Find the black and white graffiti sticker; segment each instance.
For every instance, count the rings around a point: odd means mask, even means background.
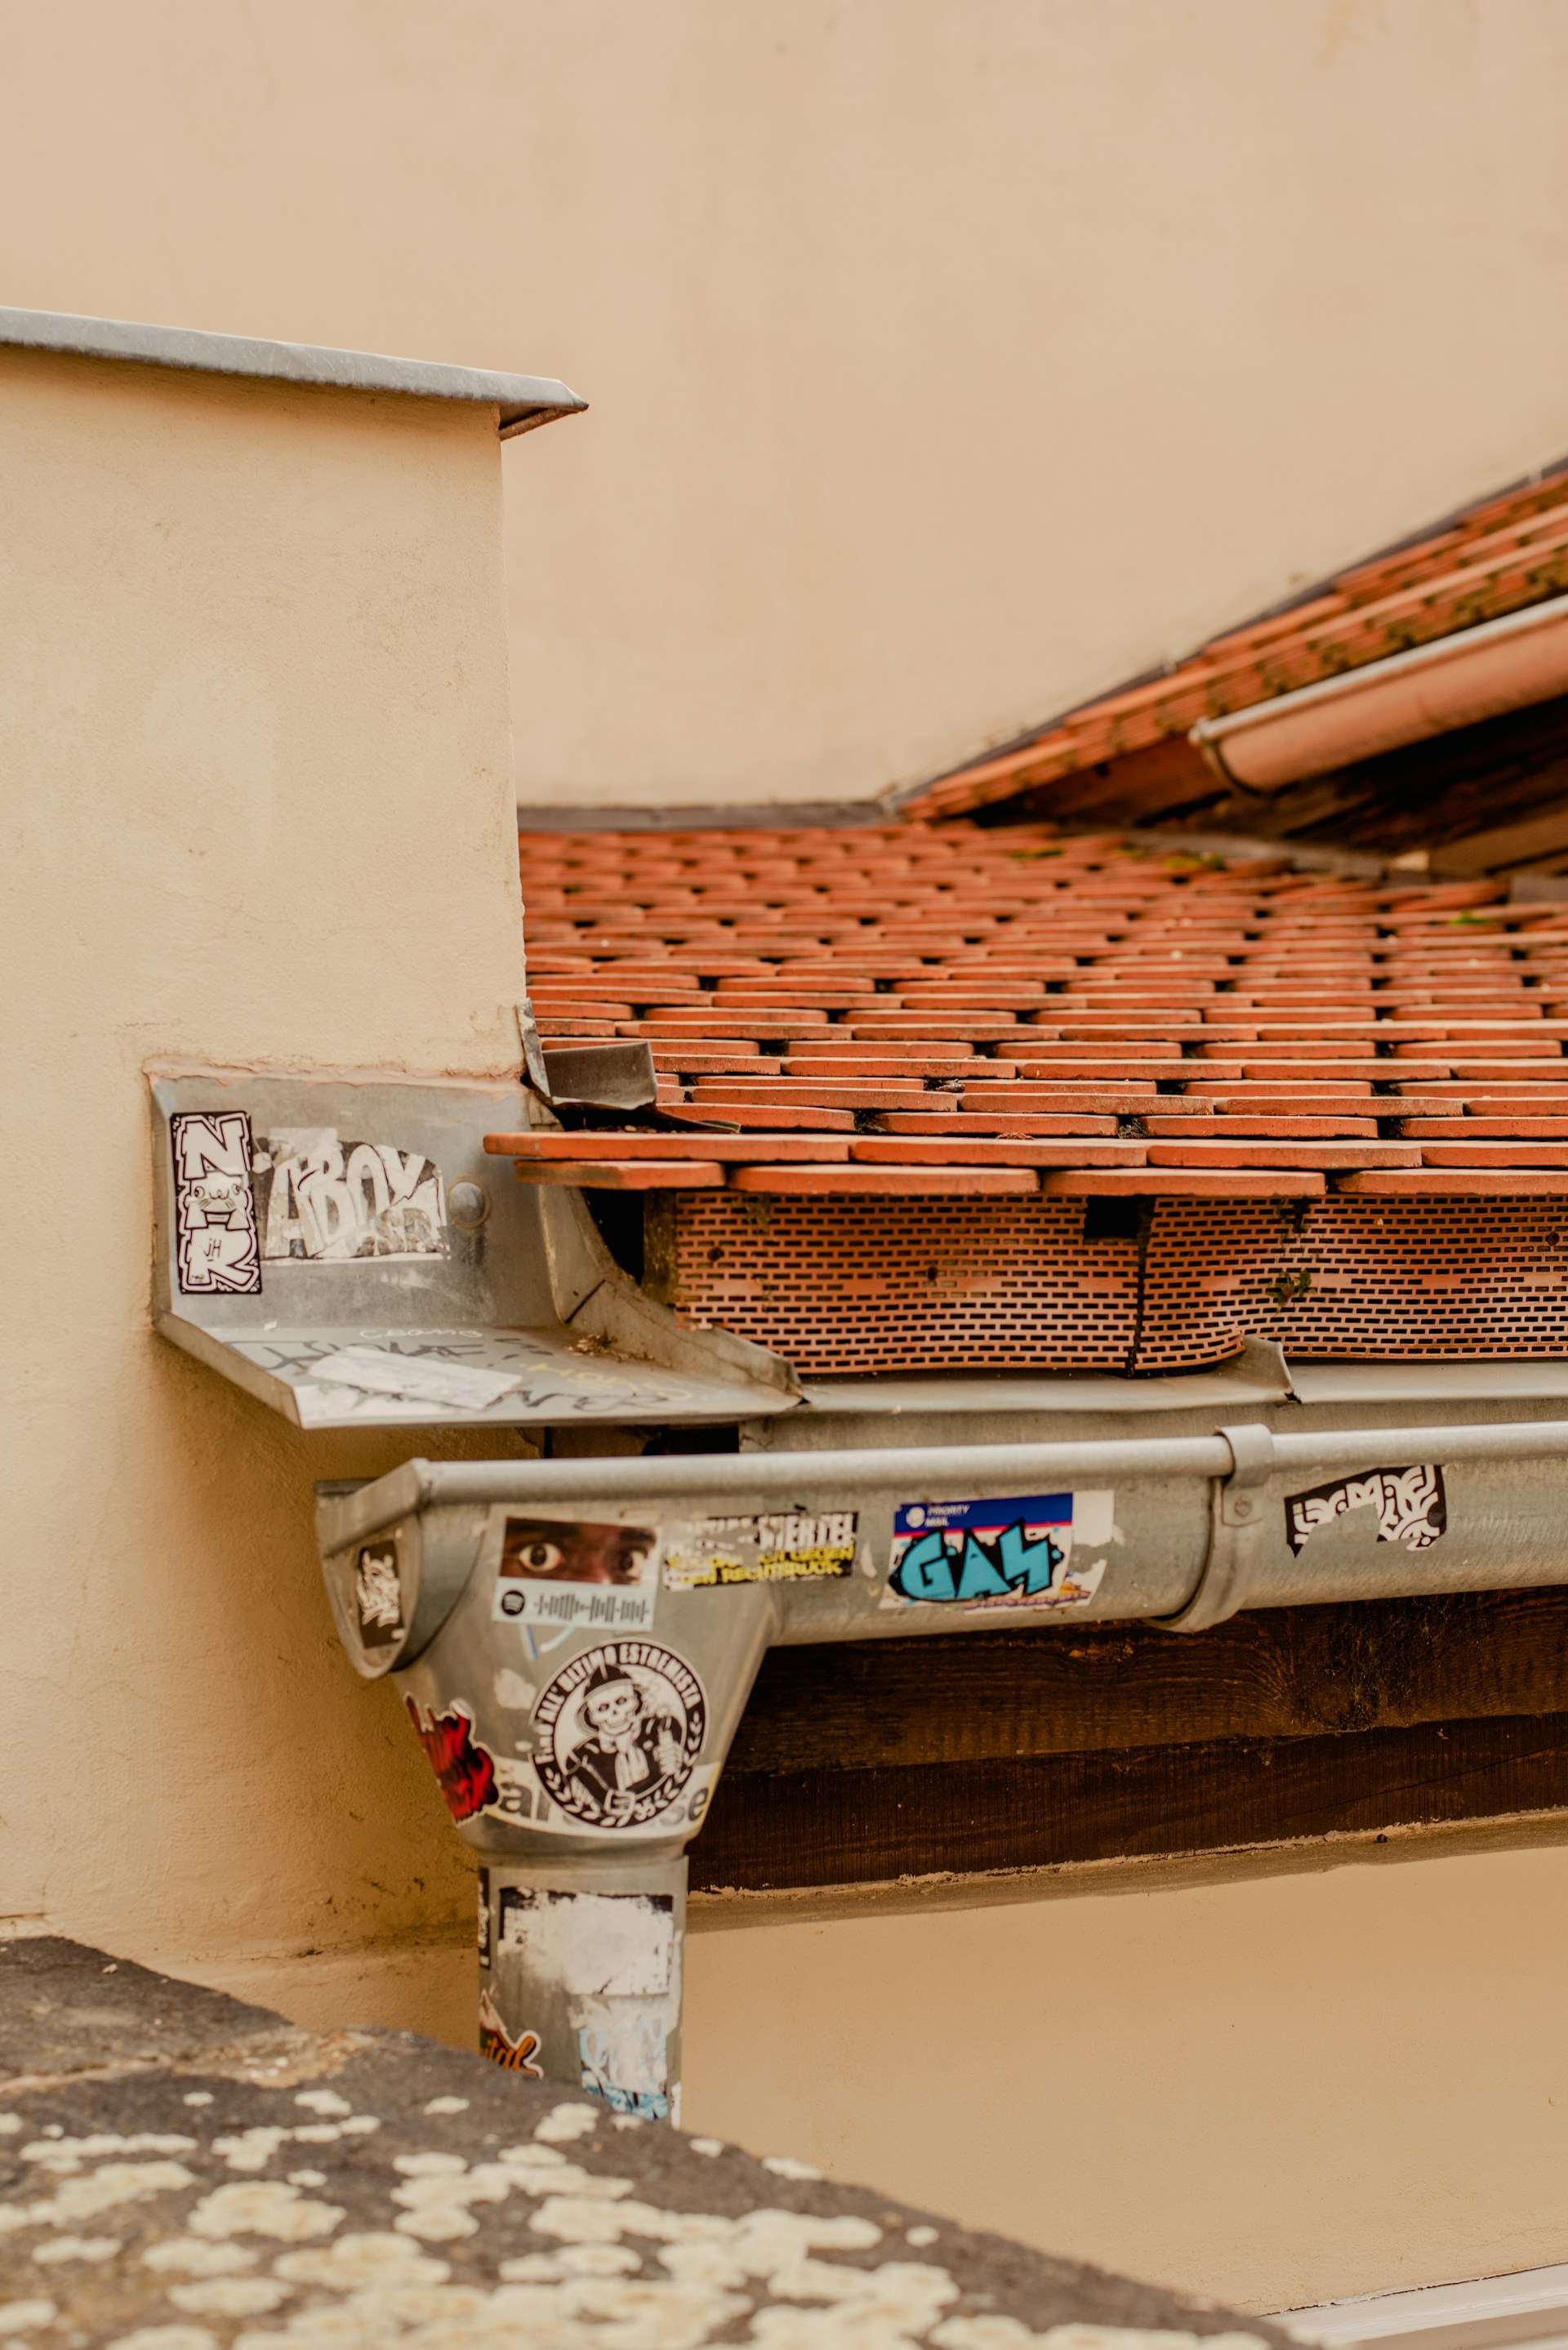
[[[593,1826],[618,1830],[648,1824],[668,1810],[692,1773],[706,1729],[706,1698],[698,1676],[680,1657],[659,1646],[635,1638],[605,1644],[580,1653],[547,1683],[533,1716],[540,1744],[533,1760],[540,1783],[561,1812]]]
[[[399,1561],[394,1540],[362,1545],[358,1554],[355,1571],[355,1596],[360,1639],[366,1649],[389,1648],[401,1641],[405,1635]]]
[[[421,1151],[404,1151],[389,1143],[340,1139],[337,1128],[275,1128],[256,1151],[254,1162],[262,1204],[262,1256],[267,1261],[337,1262],[442,1256],[447,1253],[445,1195],[441,1170]]]
[[[173,1172],[178,1285],[185,1295],[258,1295],[262,1288],[255,1201],[252,1185],[253,1149],[250,1119],[244,1112],[174,1113],[171,1119]]]
[[[1290,1548],[1297,1555],[1316,1529],[1352,1511],[1370,1507],[1376,1513],[1378,1542],[1397,1543],[1411,1550],[1426,1549],[1447,1531],[1447,1507],[1442,1469],[1438,1464],[1417,1464],[1405,1467],[1381,1467],[1346,1478],[1333,1481],[1285,1498],[1285,1531]]]
[[[852,1573],[856,1553],[857,1519],[854,1512],[838,1512],[812,1516],[796,1513],[713,1518],[674,1524],[665,1531],[664,1573],[667,1587],[680,1589],[732,1584],[842,1577]]]

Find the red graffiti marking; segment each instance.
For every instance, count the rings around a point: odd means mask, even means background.
[[[417,1737],[435,1773],[453,1820],[459,1825],[484,1809],[495,1797],[495,1770],[492,1755],[473,1741],[472,1718],[456,1709],[421,1720],[421,1710],[411,1696],[405,1700]]]

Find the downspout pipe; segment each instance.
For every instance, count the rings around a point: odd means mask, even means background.
[[[1568,601],[1565,595],[1226,715],[1200,719],[1188,738],[1224,782],[1265,793],[1568,692]]]

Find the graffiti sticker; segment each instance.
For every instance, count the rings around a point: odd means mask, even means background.
[[[405,1636],[397,1551],[393,1541],[360,1545],[355,1567],[355,1597],[360,1640],[366,1649],[395,1647]]]
[[[493,1620],[571,1628],[579,1626],[606,1630],[647,1630],[652,1627],[658,1575],[658,1537],[651,1529],[617,1524],[508,1518],[505,1522],[498,1580],[492,1609]]]
[[[1369,1506],[1376,1513],[1378,1542],[1397,1543],[1413,1551],[1428,1548],[1446,1532],[1448,1522],[1445,1484],[1440,1465],[1417,1464],[1405,1467],[1381,1467],[1285,1497],[1285,1531],[1290,1548],[1297,1555],[1316,1529],[1352,1511]]]
[[[495,1764],[493,1756],[473,1739],[473,1718],[460,1700],[446,1712],[424,1716],[412,1695],[404,1700],[418,1739],[436,1774],[452,1819],[460,1825],[493,1804],[495,1798]]]
[[[852,1511],[813,1515],[785,1514],[710,1518],[672,1526],[666,1533],[664,1568],[666,1585],[672,1589],[849,1575],[855,1561],[857,1519]]]
[[[254,1152],[250,1119],[244,1112],[176,1113],[170,1118],[174,1178],[177,1280],[182,1294],[259,1295],[262,1288],[256,1211],[252,1179]]]
[[[336,1128],[275,1129],[258,1149],[254,1161],[262,1200],[263,1257],[268,1262],[291,1260],[332,1263],[358,1260],[441,1256],[447,1253],[445,1197],[441,1174],[436,1163],[421,1151],[404,1151],[389,1144],[339,1139]]]
[[[563,1813],[595,1826],[615,1829],[641,1825],[659,1816],[680,1794],[693,1771],[706,1731],[706,1698],[698,1677],[680,1657],[648,1641],[627,1639],[597,1647],[577,1656],[546,1685],[533,1717],[541,1742],[534,1762],[541,1785]]]
[[[888,1590],[904,1601],[960,1605],[968,1609],[1031,1608],[1075,1609],[1089,1606],[1105,1573],[1105,1559],[1075,1567],[1070,1563],[1075,1547],[1094,1546],[1114,1540],[1113,1495],[1107,1491],[1007,1498],[967,1503],[926,1503],[896,1508]]]
[[[543,2078],[542,2068],[532,2061],[541,2049],[541,2035],[524,2028],[514,2037],[509,2033],[487,1987],[482,1987],[479,2000],[480,2053],[504,2067],[535,2078]]]

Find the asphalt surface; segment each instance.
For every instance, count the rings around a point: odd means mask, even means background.
[[[1231,2350],[1285,2341],[1268,2324],[991,2237],[782,2162],[612,2113],[556,2085],[534,2081],[411,2034],[364,2028],[310,2034],[268,2012],[57,1938],[0,1943],[0,2350],[700,2350],[708,2344],[758,2345],[762,2350],[1023,2350],[1060,2326],[1053,2350],[1096,2350],[1094,2329],[1116,2330],[1098,2350],[1138,2350],[1128,2331],[1158,2336],[1147,2350],[1180,2350],[1180,2338],[1231,2336]]]

